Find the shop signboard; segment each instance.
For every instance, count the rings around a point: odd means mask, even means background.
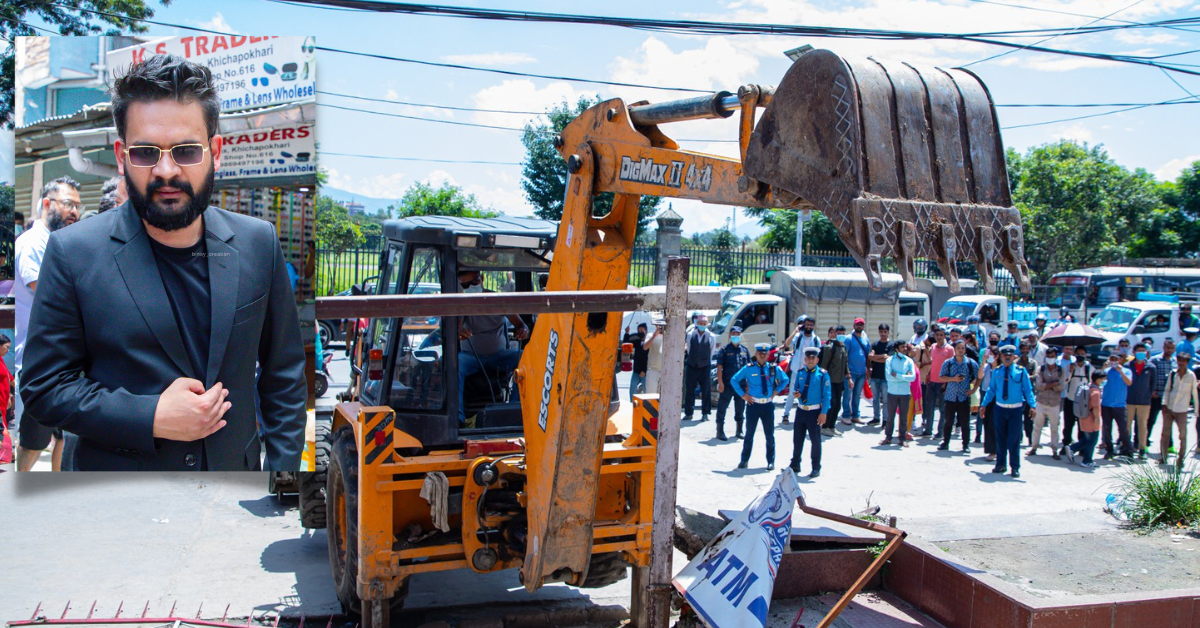
[[[309,122],[268,128],[249,130],[224,134],[219,167],[215,173],[215,180],[250,179],[269,177],[316,177],[314,125]]]
[[[110,80],[130,67],[155,54],[173,54],[207,67],[213,72],[220,95],[222,112],[229,112],[269,106],[315,98],[315,37],[278,36],[188,35],[156,39],[142,44],[109,52],[106,59]]]

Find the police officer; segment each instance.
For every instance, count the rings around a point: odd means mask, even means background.
[[[831,384],[828,372],[818,366],[820,350],[814,347],[809,347],[803,350],[803,367],[794,377],[791,394],[796,398],[797,408],[793,433],[793,454],[790,464],[791,469],[798,473],[806,437],[812,441],[811,455],[812,465],[810,478],[819,477],[821,465],[821,426],[825,424],[831,400]]]
[[[724,420],[730,401],[735,403],[736,438],[742,438],[745,407],[745,401],[740,394],[736,394],[731,382],[735,374],[751,362],[751,356],[748,348],[740,344],[742,331],[741,327],[735,326],[730,329],[730,342],[719,351],[717,361],[717,383],[719,395],[716,418],[718,440],[726,441],[727,437],[724,431]]]
[[[739,469],[747,469],[757,425],[761,421],[766,442],[767,470],[774,470],[775,444],[774,440],[773,397],[787,388],[788,375],[777,365],[767,363],[767,357],[772,345],[768,343],[758,343],[755,348],[755,361],[744,367],[735,374],[730,385],[747,402],[746,415],[747,421]]]
[[[784,346],[788,348],[792,355],[789,365],[790,377],[794,379],[795,375],[801,368],[803,364],[803,352],[806,348],[813,347],[820,348],[821,344],[820,336],[814,332],[816,320],[808,315],[800,315],[797,319],[796,331],[785,341]],[[782,420],[783,425],[788,423],[794,396],[789,394],[785,401],[784,412]]]
[[[991,373],[989,387],[980,406],[985,407],[995,401],[993,415],[997,439],[997,461],[992,473],[1006,473],[1006,463],[1010,465],[1012,478],[1019,478],[1020,454],[1022,427],[1025,404],[1033,410],[1037,406],[1029,374],[1025,369],[1016,364],[1017,349],[1011,345],[1003,345],[999,351],[1003,365]]]

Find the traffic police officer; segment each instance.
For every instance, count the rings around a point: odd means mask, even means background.
[[[746,415],[747,421],[739,469],[747,469],[757,425],[761,421],[766,442],[767,470],[773,470],[775,449],[773,412],[774,408],[774,396],[783,391],[788,384],[788,376],[781,368],[774,364],[767,364],[767,357],[771,347],[770,343],[758,343],[755,348],[755,361],[744,367],[735,374],[730,385],[747,402]]]
[[[831,400],[831,384],[828,372],[818,366],[820,350],[814,347],[809,347],[803,350],[803,367],[795,375],[792,387],[793,394],[798,405],[793,432],[793,454],[790,464],[791,469],[798,473],[806,437],[812,441],[811,455],[812,467],[809,477],[814,478],[819,477],[821,465],[821,426],[825,423]]]
[[[1024,403],[1031,409],[1036,409],[1036,401],[1028,372],[1020,366],[1015,364],[1018,349],[1010,345],[1004,345],[999,350],[1003,365],[991,373],[989,387],[980,407],[987,407],[992,401],[996,402],[993,413],[997,442],[997,461],[993,473],[1006,473],[1006,454],[1013,478],[1020,478],[1019,469],[1021,457],[1020,449],[1024,411]]]
[[[740,394],[736,394],[731,382],[735,374],[751,362],[750,349],[740,344],[742,331],[741,327],[735,326],[730,329],[730,342],[719,351],[717,362],[717,376],[719,397],[716,416],[717,430],[717,440],[726,441],[727,437],[724,431],[724,420],[730,401],[735,403],[736,438],[741,438],[743,434],[743,425],[745,410],[745,401]]]

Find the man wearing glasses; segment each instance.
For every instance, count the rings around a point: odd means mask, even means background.
[[[158,55],[132,67],[112,85],[112,110],[118,137],[113,149],[130,198],[125,204],[49,237],[38,288],[33,301],[22,394],[31,414],[45,425],[64,429],[80,436],[74,456],[75,470],[259,470],[264,446],[267,471],[298,471],[304,437],[306,384],[297,312],[278,238],[270,223],[208,206],[223,144],[218,125],[220,99],[210,70],[170,55]],[[260,397],[261,421],[256,420],[255,391]]]
[[[78,183],[69,177],[60,177],[44,186],[41,198],[41,217],[33,221],[31,227],[20,234],[15,243],[15,270],[17,279],[15,283],[16,311],[14,359],[19,390],[24,351],[27,342],[31,308],[50,234],[76,222],[82,209]],[[19,434],[17,468],[19,472],[30,471],[44,450],[50,447],[53,431],[32,418],[22,423],[24,408],[19,396],[15,401],[15,421],[13,427]],[[60,431],[55,433],[52,461],[52,471],[60,471],[63,449],[63,437]]]

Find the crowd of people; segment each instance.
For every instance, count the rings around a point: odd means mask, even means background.
[[[711,415],[709,361],[716,363],[716,439],[728,442],[725,420],[731,408],[736,429],[731,438],[743,440],[739,469],[748,467],[758,431],[764,434],[767,469],[775,469],[774,417],[777,395],[784,394],[782,424],[795,421],[790,467],[799,473],[805,446],[809,448],[810,478],[821,475],[821,440],[840,436],[848,430],[880,430],[879,447],[907,448],[919,438],[945,452],[956,442],[964,455],[979,446],[996,473],[1007,473],[1018,479],[1023,458],[1042,455],[1044,444],[1051,459],[1093,468],[1097,458],[1128,461],[1154,459],[1163,464],[1188,452],[1188,413],[1200,412],[1200,368],[1192,369],[1197,322],[1188,306],[1178,313],[1188,341],[1165,340],[1159,353],[1152,357],[1153,342],[1149,337],[1132,347],[1124,339],[1100,366],[1093,365],[1086,346],[1057,346],[1043,341],[1053,327],[1075,321],[1064,308],[1054,322],[1039,314],[1032,329],[1022,334],[1016,321],[986,332],[977,316],[968,317],[964,326],[943,326],[916,320],[911,338],[894,338],[889,323],[878,324],[876,338],[868,337],[866,319],[854,318],[851,330],[840,324],[829,326],[823,339],[816,332],[816,320],[800,315],[793,332],[778,348],[762,342],[752,348],[742,345],[740,326],[730,328],[730,342],[719,348],[703,314],[695,318],[686,335],[683,419],[693,420],[698,392],[702,423]],[[629,394],[659,392],[662,320],[652,334],[643,324],[624,338],[635,345],[634,374]],[[775,352],[789,360],[786,370],[770,358]],[[870,396],[869,418],[864,416],[862,400]],[[1156,442],[1153,432],[1161,417],[1162,426]],[[1194,429],[1200,443],[1199,420]]]

